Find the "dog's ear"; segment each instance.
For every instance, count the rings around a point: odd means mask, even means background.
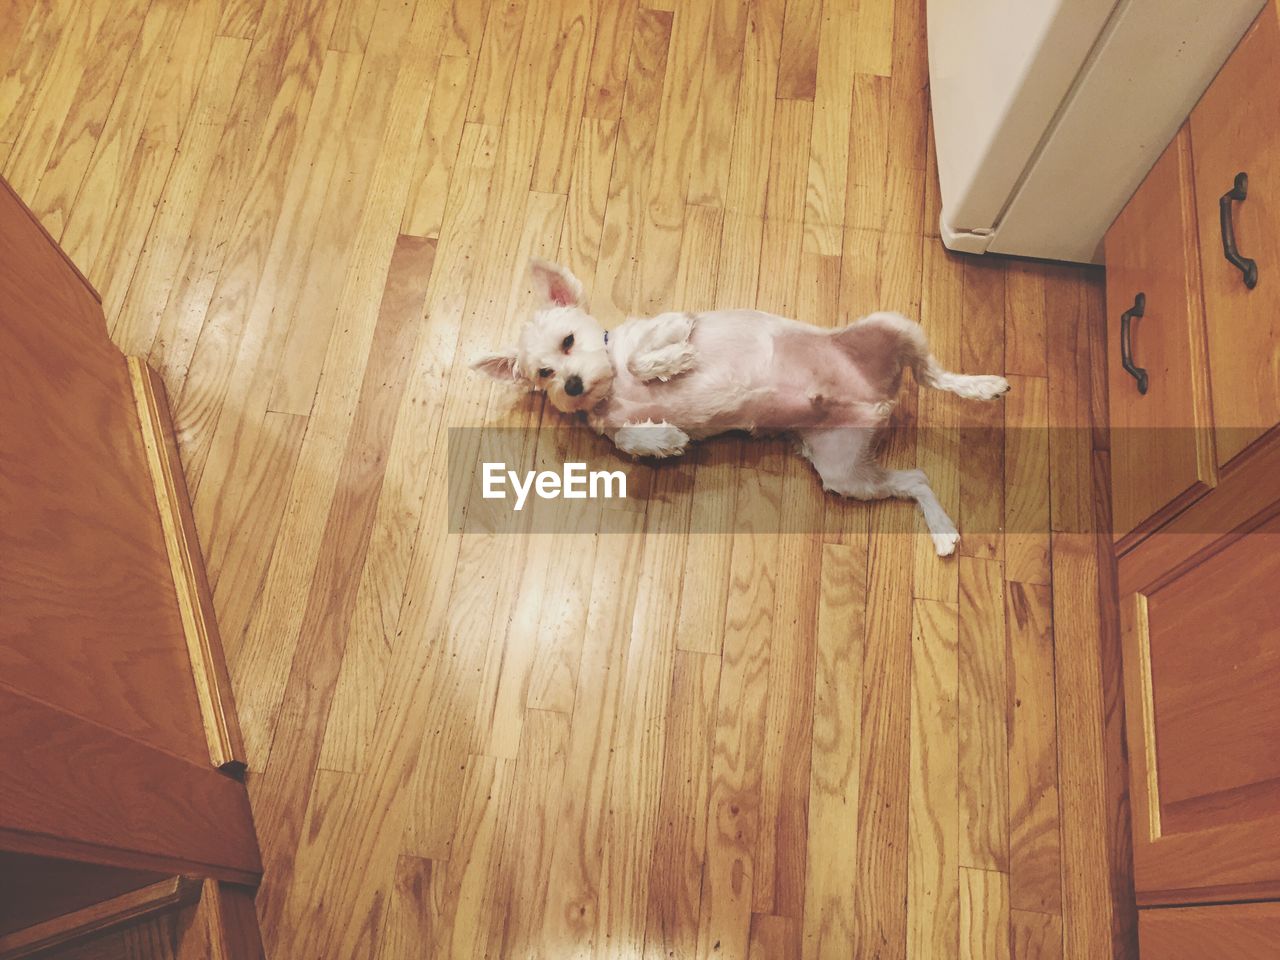
[[[482,372],[497,380],[514,381],[522,379],[516,364],[517,355],[515,349],[504,352],[487,354],[476,358],[470,365],[472,369]]]
[[[536,294],[543,305],[579,307],[584,306],[584,292],[580,281],[567,269],[557,264],[535,258],[530,260],[530,269]]]

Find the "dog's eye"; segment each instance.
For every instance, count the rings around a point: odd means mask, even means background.
[[[549,377],[553,375],[553,370],[549,368],[540,368],[537,372],[539,377],[544,379]]]
[[[574,335],[572,334],[566,336],[562,342],[562,351],[567,354],[572,348],[574,344]]]

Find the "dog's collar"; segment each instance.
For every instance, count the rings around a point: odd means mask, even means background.
[[[604,340],[604,344],[607,346],[609,338],[609,333],[606,329],[603,334]]]

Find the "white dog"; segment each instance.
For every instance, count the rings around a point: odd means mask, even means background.
[[[940,556],[953,553],[960,536],[920,470],[887,470],[870,455],[876,432],[889,419],[905,368],[909,365],[921,385],[985,401],[1009,390],[1004,377],[960,375],[943,370],[929,352],[923,328],[898,313],[877,312],[841,329],[822,329],[755,310],[672,313],[628,321],[608,332],[587,312],[581,283],[566,268],[534,259],[530,267],[540,304],[523,328],[516,348],[477,359],[472,366],[498,379],[519,381],[547,394],[555,408],[567,413],[582,412],[594,430],[611,438],[620,450],[636,456],[665,457],[681,455],[690,441],[732,430],[792,434],[818,473],[826,490],[861,500],[901,497],[917,501]]]

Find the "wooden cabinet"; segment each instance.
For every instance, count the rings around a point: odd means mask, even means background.
[[[1274,960],[1280,940],[1280,903],[1247,903],[1202,908],[1143,911],[1139,921],[1140,949],[1143,960]]]
[[[1111,432],[1114,532],[1116,539],[1128,544],[1135,534],[1204,493],[1216,482],[1197,249],[1190,141],[1185,127],[1162,155],[1107,235],[1108,380]]]
[[[1108,380],[1113,506],[1130,775],[1136,895],[1140,911],[1141,951],[1145,960],[1275,957],[1280,934],[1280,533],[1280,92],[1280,6],[1271,0],[1107,235]],[[1245,197],[1228,195],[1242,171],[1249,176]],[[1145,368],[1145,391],[1140,389],[1136,369]],[[1127,310],[1128,342],[1120,329]]]
[[[233,704],[162,389],[143,362],[125,356],[110,342],[97,296],[8,187],[0,185],[0,956],[23,956],[43,942],[65,942],[70,915],[101,925],[102,901],[137,900],[140,890],[203,889],[203,881],[227,885],[227,896],[242,899],[261,877],[260,859],[244,783]]]
[[[1225,465],[1280,420],[1280,101],[1280,17],[1273,2],[1265,8],[1193,112],[1190,121],[1211,377],[1215,386],[1214,405],[1218,462]],[[1224,256],[1222,220],[1225,195],[1234,188],[1238,173],[1248,176],[1244,200],[1225,200],[1239,254],[1255,261],[1256,285],[1246,286],[1244,273]]]
[[[1235,498],[1236,513],[1211,514],[1193,507],[1170,529],[1146,540],[1120,562],[1120,602],[1134,831],[1134,873],[1140,903],[1228,900],[1241,897],[1280,896],[1280,710],[1280,535],[1280,508],[1254,493],[1280,463],[1260,461],[1226,481],[1218,493]]]

